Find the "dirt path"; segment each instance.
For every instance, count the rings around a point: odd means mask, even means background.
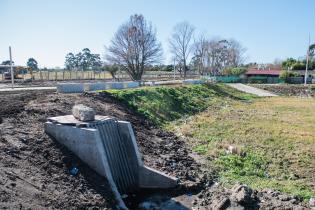
[[[239,83],[230,83],[226,85],[230,85],[229,86],[241,91],[252,94],[262,97],[272,97],[277,96],[276,94],[269,92],[265,90],[260,89],[246,85]]]

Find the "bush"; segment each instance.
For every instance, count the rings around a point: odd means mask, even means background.
[[[243,67],[236,67],[234,68],[228,68],[223,71],[223,74],[228,75],[233,75],[238,76],[245,73],[247,70],[247,68]]]
[[[294,77],[299,77],[300,75],[299,73],[285,70],[281,72],[279,78],[284,80],[286,81],[289,79],[287,78]]]
[[[293,64],[292,67],[293,70],[302,70],[306,69],[306,65],[303,63],[300,62]]]

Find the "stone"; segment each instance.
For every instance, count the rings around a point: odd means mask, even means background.
[[[313,197],[314,198],[310,198],[309,203],[310,207],[315,207],[315,198]]]
[[[245,185],[236,184],[232,189],[231,200],[236,202],[239,203],[243,204],[247,204],[251,202],[251,198],[252,190],[248,187]]]
[[[78,104],[73,107],[72,112],[73,116],[78,120],[86,122],[87,121],[94,121],[95,119],[95,113],[94,109],[91,108],[83,105],[84,104]]]
[[[230,200],[226,197],[221,197],[220,199],[216,199],[212,201],[212,206],[211,204],[210,209],[214,209],[221,210],[226,209],[228,208],[230,204]]]

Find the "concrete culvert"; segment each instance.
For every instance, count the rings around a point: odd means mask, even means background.
[[[81,114],[87,111],[91,114],[90,108],[80,105],[73,108],[74,113],[77,117],[70,115],[54,117],[49,118],[45,125],[45,132],[72,151],[84,162],[101,175],[107,178],[118,202],[120,208],[127,209],[121,197],[121,194],[130,193],[138,190],[142,188],[149,189],[155,188],[158,189],[164,189],[176,187],[178,180],[175,178],[148,167],[143,164],[136,142],[135,136],[131,124],[125,121],[119,121],[111,117],[96,115],[93,120],[86,121],[86,118]]]

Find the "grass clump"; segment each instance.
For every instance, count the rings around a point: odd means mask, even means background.
[[[291,194],[303,199],[308,199],[315,195],[315,191],[313,187],[315,170],[315,116],[314,109],[315,100],[311,98],[306,99],[281,97],[267,98],[256,99],[251,103],[242,103],[236,100],[220,101],[212,105],[205,111],[194,116],[183,122],[182,121],[173,123],[173,130],[180,135],[184,135],[194,150],[208,159],[207,167],[215,168],[220,181],[228,184],[231,183],[241,182],[250,186],[255,189],[270,188]],[[232,145],[243,149],[247,154],[243,156],[238,154],[226,154],[224,150],[227,145]]]
[[[254,96],[249,94],[245,94],[235,91],[231,88],[221,84],[210,84],[206,85],[192,85],[164,87],[147,87],[135,89],[121,90],[113,90],[107,91],[115,98],[126,104],[140,114],[144,116],[155,124],[157,125],[161,125],[183,117],[195,114],[205,110],[210,104],[212,100],[221,97],[232,98],[240,100],[247,100]]]

